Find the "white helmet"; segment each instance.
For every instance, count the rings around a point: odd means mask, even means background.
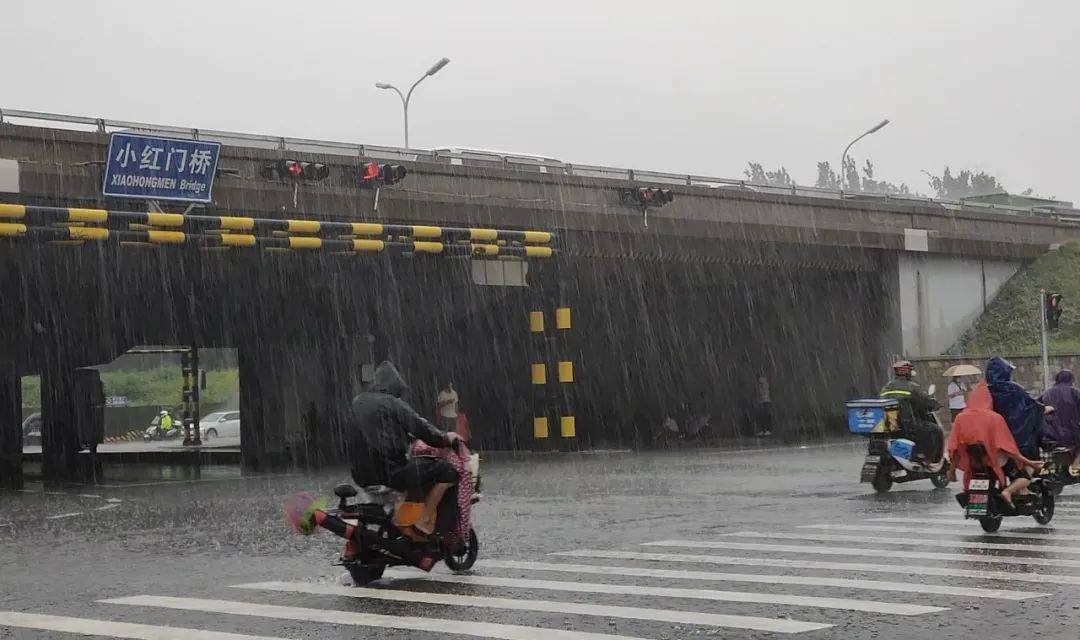
[[[158,414],[161,416],[169,415],[167,410],[163,410]]]

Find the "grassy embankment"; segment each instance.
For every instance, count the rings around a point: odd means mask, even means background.
[[[1080,242],[1072,242],[1048,253],[1018,272],[1003,286],[986,311],[950,350],[950,353],[1032,355],[1041,353],[1040,324],[1038,306],[1038,291],[1042,289],[1063,295],[1063,314],[1060,320],[1060,329],[1050,333],[1049,348],[1051,353],[1080,353]]]

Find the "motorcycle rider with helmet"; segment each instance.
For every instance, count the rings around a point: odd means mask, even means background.
[[[898,400],[900,404],[900,435],[916,443],[913,457],[922,457],[925,462],[934,462],[940,459],[943,453],[944,435],[942,430],[932,418],[932,412],[938,409],[940,405],[936,399],[928,395],[913,379],[915,371],[911,361],[899,360],[892,365],[893,379],[883,387],[879,395],[883,398],[890,398]]]

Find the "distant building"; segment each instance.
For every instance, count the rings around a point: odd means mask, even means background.
[[[1026,209],[1073,209],[1073,202],[1023,195],[1015,195],[1004,192],[1000,192],[962,198],[961,202],[967,202],[1008,206]]]

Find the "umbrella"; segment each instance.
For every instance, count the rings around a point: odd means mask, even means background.
[[[953,377],[975,375],[981,375],[981,371],[978,367],[968,364],[958,364],[947,369],[942,373],[943,377]]]

